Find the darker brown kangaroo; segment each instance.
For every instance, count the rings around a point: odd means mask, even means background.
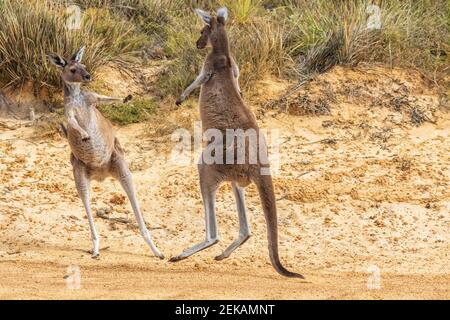
[[[202,36],[197,42],[197,48],[202,49],[208,42],[212,47],[212,51],[207,57],[200,75],[188,88],[189,92],[201,85],[201,89],[199,102],[202,124],[204,132],[215,131],[220,133],[208,145],[202,153],[202,158],[198,166],[201,190],[205,209],[206,231],[206,240],[188,249],[169,261],[175,262],[184,259],[197,252],[216,244],[219,240],[215,211],[215,198],[216,190],[223,181],[230,181],[236,199],[240,225],[238,239],[231,244],[216,260],[220,260],[229,257],[231,253],[246,241],[250,236],[244,198],[244,188],[252,182],[256,184],[262,204],[267,226],[269,254],[273,266],[282,276],[303,278],[302,275],[288,271],[280,262],[278,250],[278,238],[276,205],[269,165],[267,161],[267,149],[264,138],[259,133],[259,128],[252,112],[244,103],[241,97],[233,71],[234,62],[230,54],[225,24],[227,17],[227,8],[220,8],[217,13],[217,18],[211,16],[207,13],[198,9],[196,11],[206,24],[202,32]],[[251,143],[249,135],[245,136],[244,162],[236,161],[240,156],[233,153],[237,145],[233,137],[232,146],[220,144],[216,140],[226,141],[230,130],[234,132],[256,132],[256,139]],[[208,158],[212,156],[206,152],[213,146],[215,159],[223,160],[226,153],[227,160],[211,163]],[[262,158],[254,162],[250,162],[251,154],[262,150]],[[187,95],[183,93],[177,101],[177,105],[181,103]],[[229,152],[232,152],[229,160]]]
[[[123,150],[111,124],[96,108],[96,104],[116,102],[126,102],[130,97],[123,99],[104,96],[81,89],[81,83],[91,81],[91,76],[81,62],[85,50],[84,46],[70,59],[65,59],[57,54],[51,53],[47,55],[50,61],[60,69],[64,87],[64,109],[68,124],[67,128],[61,125],[71,147],[71,160],[76,187],[85,208],[90,228],[93,245],[92,253],[94,258],[99,256],[99,237],[95,226],[90,204],[90,183],[92,179],[102,180],[110,175],[119,180],[131,203],[141,234],[155,255],[162,259],[164,258],[155,245],[146,226],[137,200],[131,173],[125,160]]]

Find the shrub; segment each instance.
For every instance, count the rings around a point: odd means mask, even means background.
[[[230,10],[230,18],[228,25],[231,49],[241,70],[240,84],[244,92],[252,87],[254,82],[269,74],[280,75],[295,75],[323,72],[338,64],[379,63],[406,67],[419,68],[437,77],[442,73],[448,72],[450,33],[450,0],[355,0],[351,1],[305,0],[73,0],[84,9],[82,28],[76,31],[68,31],[65,26],[67,0],[11,0],[0,2],[0,69],[0,82],[6,85],[19,85],[32,80],[37,92],[42,86],[51,87],[60,84],[56,69],[45,61],[45,52],[54,51],[67,56],[84,44],[88,47],[85,58],[88,69],[92,72],[100,65],[130,57],[137,51],[155,44],[162,48],[168,62],[165,70],[156,81],[162,97],[177,96],[192,82],[199,72],[208,50],[199,51],[195,46],[202,24],[192,11],[195,6],[212,11],[225,4]],[[381,28],[368,28],[370,19],[377,11],[369,11],[370,5],[377,5],[380,10]]]
[[[99,111],[106,117],[116,124],[120,125],[124,125],[141,122],[149,119],[152,115],[156,114],[157,108],[157,104],[153,99],[143,98],[137,98],[126,104],[121,104],[103,105],[98,107]]]
[[[367,62],[380,62],[398,66],[415,67],[433,71],[444,67],[445,59],[433,52],[441,52],[442,48],[447,47],[450,40],[448,25],[448,10],[444,0],[430,1],[425,0],[415,1],[409,0],[400,2],[395,0],[377,1],[363,0],[343,2],[299,0],[295,1],[284,1],[290,3],[283,7],[286,18],[292,25],[287,44],[289,55],[301,57],[300,70],[306,73],[325,70],[317,70],[317,65],[342,64],[356,64],[362,61]],[[370,28],[370,17],[376,17],[378,9],[373,9],[374,4],[378,6],[380,15],[381,28]]]
[[[105,9],[88,9],[83,16],[81,30],[67,30],[66,23],[65,6],[56,2],[32,0],[25,1],[15,0],[8,0],[0,9],[0,64],[1,71],[0,80],[5,86],[20,86],[27,82],[32,82],[37,93],[43,86],[52,87],[59,84],[59,77],[56,69],[46,61],[46,52],[51,51],[65,56],[69,56],[83,45],[87,46],[84,61],[90,71],[94,72],[97,67],[108,62],[115,61],[136,50],[145,43],[145,37],[137,33],[133,24],[125,20],[116,19],[114,14]]]
[[[184,10],[185,1],[181,0],[76,0],[75,3],[86,9],[93,7],[107,9],[117,14],[121,14],[134,23],[139,30],[150,36],[155,36],[157,41],[165,38],[165,26],[170,23],[171,17]]]

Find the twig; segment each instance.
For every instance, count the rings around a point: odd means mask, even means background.
[[[312,77],[307,77],[286,91],[288,92],[284,94],[284,95],[277,99],[278,100],[268,102],[264,107],[266,109],[272,109],[278,104],[285,101],[286,99],[296,92],[305,84],[309,83],[312,79]]]
[[[309,171],[307,171],[300,174],[295,178],[299,178],[309,173],[313,172],[313,170]]]
[[[110,221],[127,225],[129,225],[134,228],[139,228],[138,224],[136,223],[131,222],[129,219],[123,218],[122,217],[116,218],[109,217],[108,213],[104,210],[100,209],[101,210],[97,210],[96,215],[100,218]],[[163,229],[159,227],[153,227],[153,228],[147,225],[147,223],[145,223],[148,229],[152,230],[161,229]]]
[[[316,141],[305,143],[300,144],[303,145],[309,145],[317,143],[322,143],[333,144],[337,144],[335,143],[339,140],[338,139],[332,138],[326,138],[324,139],[323,139]]]

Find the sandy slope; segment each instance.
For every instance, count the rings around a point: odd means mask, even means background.
[[[332,114],[319,116],[293,116],[282,113],[268,112],[258,120],[265,129],[279,129],[281,165],[275,179],[279,211],[281,256],[287,267],[306,275],[307,281],[283,279],[275,273],[268,262],[264,220],[254,187],[248,188],[247,201],[253,237],[228,260],[217,262],[212,259],[234,239],[238,229],[235,206],[229,186],[223,186],[218,195],[217,211],[222,242],[177,265],[155,259],[133,226],[96,218],[103,250],[100,260],[92,260],[86,250],[90,249],[88,225],[74,187],[69,160],[68,144],[62,139],[47,141],[34,139],[33,128],[22,126],[14,130],[0,128],[0,298],[244,298],[328,299],[345,298],[450,298],[449,256],[450,194],[449,181],[450,115],[438,110],[438,96],[415,74],[372,69],[372,76],[362,71],[338,68],[324,75],[287,102],[291,113],[302,114],[296,101],[308,94],[312,101],[325,96],[330,104]],[[174,143],[168,137],[156,138],[148,133],[161,123],[151,123],[118,128],[118,136],[126,147],[127,157],[132,167],[144,215],[161,250],[168,258],[203,238],[203,212],[197,185],[197,174],[193,163],[181,166],[169,160]],[[119,184],[109,179],[102,183],[93,183],[93,209],[111,208],[111,218],[133,218],[128,202],[124,200]],[[418,126],[412,125],[410,114],[403,106],[391,108],[399,96],[425,111],[431,121]],[[81,269],[81,288],[75,291],[67,287],[65,277],[71,264]],[[167,117],[175,119],[195,119],[196,110],[184,108]],[[381,289],[370,289],[367,284],[374,278],[370,270],[379,270]]]

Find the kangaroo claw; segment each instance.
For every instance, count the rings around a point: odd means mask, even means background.
[[[131,94],[127,96],[123,99],[123,102],[124,104],[132,100],[133,98],[133,97]]]

